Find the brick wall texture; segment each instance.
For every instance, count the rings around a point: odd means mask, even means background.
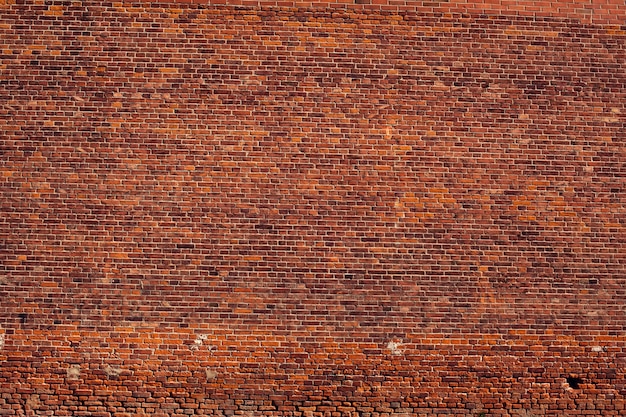
[[[626,6],[625,1],[432,1],[357,0],[328,2],[177,2],[1,1],[0,19],[0,416],[84,416],[103,417],[212,415],[355,417],[428,416],[618,416],[626,414]]]

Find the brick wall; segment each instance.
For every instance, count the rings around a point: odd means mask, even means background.
[[[173,0],[177,3],[220,6],[249,7],[269,7],[322,8],[379,11],[407,11],[423,13],[435,12],[444,13],[504,14],[510,15],[554,17],[574,19],[588,23],[607,24],[623,24],[626,17],[626,0],[559,0],[555,1],[543,0],[428,0],[424,1],[412,0],[319,0],[310,2],[295,0]],[[159,2],[139,1],[140,4],[154,4]],[[133,3],[128,0],[122,0],[122,3]]]
[[[626,412],[626,182],[626,31],[623,2],[432,2],[369,1],[303,6],[297,2],[255,2],[237,7],[204,3],[2,2],[0,14],[0,416],[93,416],[97,417],[221,415],[326,416],[459,416],[622,415]]]

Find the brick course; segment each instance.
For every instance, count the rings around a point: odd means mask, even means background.
[[[142,415],[403,416],[460,415],[464,416],[617,415],[625,414],[626,303],[626,151],[626,31],[623,2],[371,2],[316,2],[311,8],[297,2],[3,2],[0,6],[0,243],[0,416],[40,415],[118,417]]]

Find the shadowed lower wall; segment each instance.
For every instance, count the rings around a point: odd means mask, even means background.
[[[531,13],[502,8],[465,11],[374,6],[271,7],[265,4],[235,6],[178,3],[2,2],[0,14],[0,416],[93,416],[97,417],[219,415],[326,416],[459,416],[623,415],[625,411],[626,305],[626,74],[626,28],[622,16],[587,7],[579,20],[569,5]]]

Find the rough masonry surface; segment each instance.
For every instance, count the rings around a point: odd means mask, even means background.
[[[523,2],[512,8],[464,8],[463,2],[399,2],[374,0],[303,5],[296,2],[240,2],[237,6],[206,3],[2,1],[0,9],[0,416],[89,416],[100,417],[217,415],[280,416],[624,416],[626,344],[626,22],[617,2]]]

